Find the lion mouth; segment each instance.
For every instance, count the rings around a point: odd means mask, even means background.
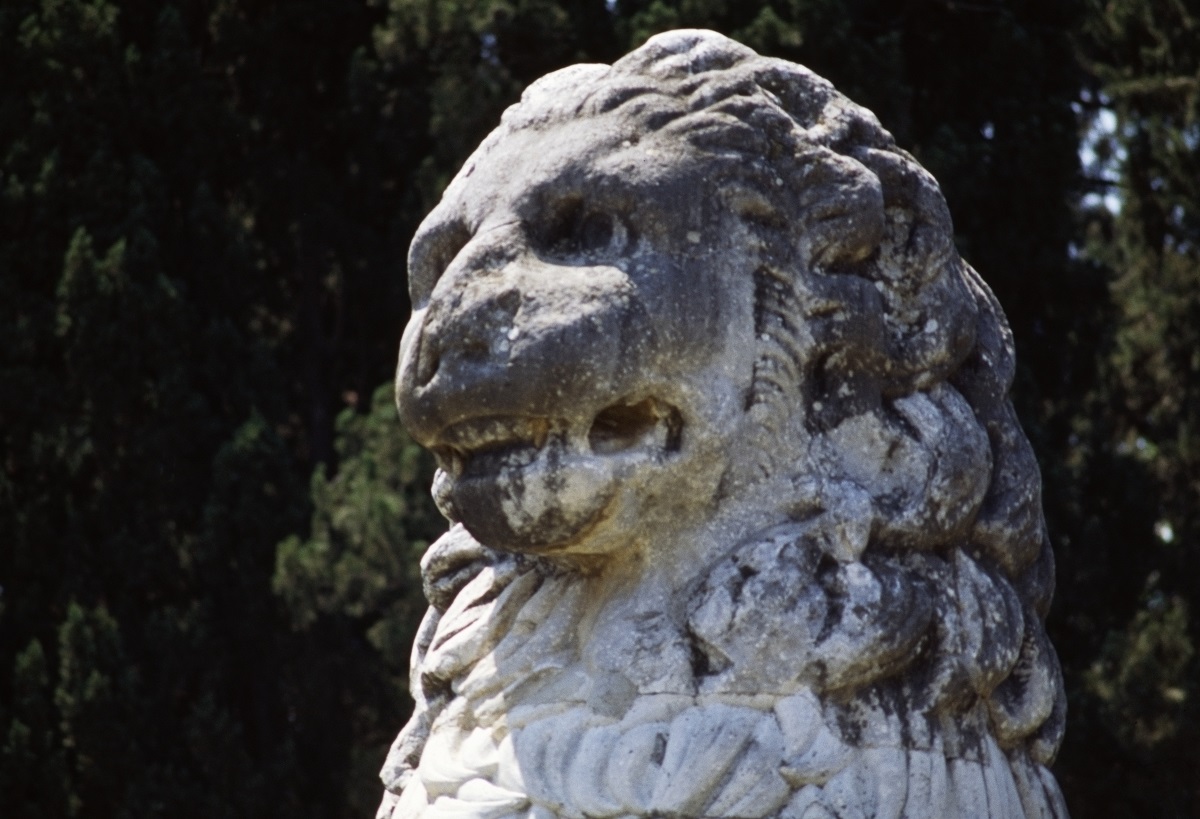
[[[453,479],[469,479],[494,475],[504,468],[519,468],[533,464],[552,438],[560,442],[578,442],[570,448],[585,454],[608,456],[632,452],[669,455],[680,450],[683,424],[679,409],[653,397],[634,402],[617,402],[598,412],[584,430],[578,422],[540,417],[486,417],[469,419],[452,424],[442,431],[431,448],[443,470]]]
[[[547,555],[587,549],[600,531],[625,480],[647,467],[656,468],[681,448],[683,424],[680,410],[653,397],[611,404],[590,417],[560,418],[534,417],[480,417],[458,421],[443,429],[431,447],[446,477],[439,491],[443,508],[481,543],[501,550]]]
[[[525,466],[534,461],[548,439],[551,425],[548,418],[519,418],[487,417],[467,420],[451,425],[438,436],[438,443],[431,448],[441,466],[452,478],[473,477],[496,472],[504,466]]]

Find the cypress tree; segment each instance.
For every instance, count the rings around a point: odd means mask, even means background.
[[[1192,3],[1120,0],[1092,4],[1078,43],[1091,79],[1081,101],[1092,194],[1084,199],[1080,220],[1080,256],[1109,276],[1112,323],[1100,352],[1103,374],[1076,421],[1072,482],[1081,496],[1073,523],[1076,544],[1067,555],[1064,590],[1074,604],[1067,622],[1069,638],[1079,654],[1071,694],[1076,715],[1062,763],[1077,779],[1065,783],[1080,815],[1192,817],[1200,807],[1194,746],[1200,737],[1200,666],[1195,651],[1200,599],[1200,345],[1200,31],[1200,10]]]

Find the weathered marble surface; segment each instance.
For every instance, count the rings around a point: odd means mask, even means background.
[[[430,608],[413,654],[412,686],[418,709],[386,760],[381,817],[1006,817],[1067,815],[1048,765],[1060,743],[1065,703],[1059,667],[1042,625],[1053,587],[1053,560],[1043,524],[1038,469],[1007,396],[1013,375],[1013,346],[1000,306],[953,246],[950,215],[936,183],[868,113],[801,66],[766,58],[712,32],[678,31],[657,37],[612,66],[576,65],[535,82],[466,164],[414,239],[409,264],[414,312],[403,339],[397,385],[402,420],[440,459],[434,495],[454,526],[427,554],[423,567]]]

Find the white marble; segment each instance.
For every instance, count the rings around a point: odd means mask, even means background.
[[[868,113],[802,66],[765,58],[711,31],[661,34],[612,66],[576,65],[535,82],[473,155],[418,232],[409,257],[413,312],[402,345],[396,395],[405,425],[440,459],[434,497],[453,525],[421,565],[431,606],[414,649],[411,688],[418,705],[385,764],[382,817],[1066,817],[1049,765],[1061,739],[1064,702],[1059,666],[1042,626],[1054,582],[1036,464],[1012,410],[1013,345],[1002,312],[985,284],[956,252],[948,209],[936,183]]]

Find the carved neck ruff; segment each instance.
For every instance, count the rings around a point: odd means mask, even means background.
[[[595,578],[547,571],[542,565],[507,557],[478,573],[439,620],[421,665],[426,684],[445,686],[418,764],[391,816],[649,816],[875,816],[885,806],[913,804],[913,815],[1066,816],[1055,782],[1021,747],[1004,752],[988,730],[986,709],[979,703],[952,717],[910,712],[885,686],[840,703],[795,680],[794,669],[779,668],[773,693],[743,691],[734,663],[721,671],[706,667],[691,630],[712,606],[713,588],[723,588],[722,563],[712,569],[686,621],[645,614],[612,625],[596,622]],[[776,553],[788,538],[778,533],[737,553]],[[776,664],[795,663],[786,646],[776,646]],[[944,812],[927,813],[929,805],[946,805]],[[815,804],[832,812],[806,813]]]

